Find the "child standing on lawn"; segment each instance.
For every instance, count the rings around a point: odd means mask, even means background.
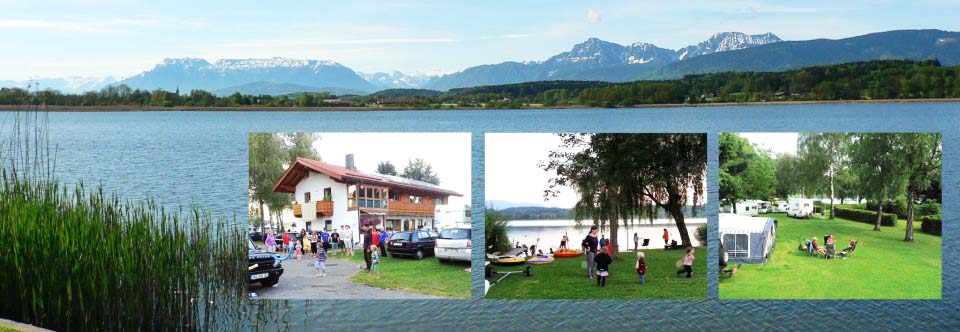
[[[371,265],[370,272],[371,276],[376,271],[376,279],[380,279],[380,272],[379,268],[380,258],[380,253],[378,249],[377,245],[370,245],[371,255]]]
[[[326,275],[325,270],[326,252],[322,245],[317,248],[317,250],[315,267],[317,271],[317,273],[315,276],[321,276],[325,277]]]
[[[596,255],[595,262],[597,270],[597,287],[605,287],[607,278],[609,274],[609,265],[613,262],[612,257],[608,254],[607,247],[610,243],[605,243],[605,245],[601,247],[601,251]]]
[[[639,252],[638,250],[637,255],[638,257],[636,265],[636,270],[639,276],[639,281],[642,286],[645,282],[645,274],[647,270],[647,265],[645,260],[645,256],[644,252]]]

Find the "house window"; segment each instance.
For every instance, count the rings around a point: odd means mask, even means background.
[[[311,201],[311,193],[309,192],[305,192],[304,195],[304,203],[310,203]]]
[[[323,190],[323,200],[326,201],[332,201],[332,192],[331,188],[328,187]]]
[[[422,197],[418,196],[411,196],[413,195],[409,196],[409,202],[415,204],[420,204],[422,201]]]
[[[360,186],[358,201],[360,207],[383,209],[387,207],[387,190],[383,188],[370,187]]]

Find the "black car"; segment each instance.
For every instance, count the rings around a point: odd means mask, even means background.
[[[284,270],[281,263],[275,254],[265,252],[254,244],[251,240],[248,240],[248,266],[257,266],[248,270],[248,284],[259,283],[266,288],[277,284]]]
[[[426,255],[434,256],[434,249],[438,235],[435,231],[417,230],[415,231],[408,231],[395,233],[388,238],[387,245],[388,251],[392,257],[397,257],[398,255],[411,256],[421,260]]]

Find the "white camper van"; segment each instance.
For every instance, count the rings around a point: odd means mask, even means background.
[[[789,205],[787,201],[779,200],[775,201],[774,202],[772,208],[774,212],[778,212],[783,213],[787,212],[789,208]]]
[[[814,209],[814,203],[813,199],[797,198],[790,198],[788,201],[788,209],[787,214],[789,217],[800,218],[806,218],[810,217],[813,213]]]
[[[771,202],[767,201],[758,201],[758,213],[763,214],[774,212],[772,210],[772,206]]]
[[[736,214],[744,216],[754,216],[758,214],[758,206],[757,201],[753,200],[747,200],[747,201],[736,202]],[[733,205],[728,204],[724,205],[720,212],[723,213],[734,213]]]

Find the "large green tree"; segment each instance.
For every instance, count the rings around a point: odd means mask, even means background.
[[[850,149],[850,159],[855,173],[860,181],[861,187],[878,202],[876,220],[874,230],[879,232],[883,209],[883,201],[888,197],[896,197],[902,190],[904,182],[904,167],[902,151],[897,134],[881,133],[864,133],[856,135]]]
[[[844,171],[847,166],[847,151],[851,141],[851,135],[846,133],[800,133],[798,139],[798,154],[804,166],[805,179],[813,183],[824,184],[829,188],[830,206],[830,219],[834,218],[833,210],[836,193],[836,182],[838,174]]]
[[[720,170],[719,174],[720,184],[720,201],[732,205],[733,211],[737,212],[736,203],[748,199],[767,199],[775,194],[776,184],[775,171],[776,163],[769,155],[768,151],[759,150],[746,139],[734,133],[720,133]]]
[[[747,198],[740,175],[747,170],[750,158],[754,155],[753,149],[748,140],[735,133],[720,133],[719,147],[720,153],[719,158],[720,162],[719,175],[719,195],[720,201],[733,205],[734,212],[736,212],[736,202],[741,201]]]
[[[933,180],[939,180],[942,161],[941,133],[906,133],[897,135],[901,138],[899,142],[902,148],[903,165],[907,178],[907,189],[908,217],[904,241],[913,241],[913,224],[915,220],[915,203],[918,193],[929,188]]]
[[[574,208],[574,219],[579,223],[585,220],[592,220],[595,225],[602,227],[609,223],[610,239],[615,255],[619,256],[618,228],[620,222],[629,223],[636,218],[654,219],[659,208],[669,213],[676,223],[683,245],[690,246],[691,242],[685,224],[683,210],[689,195],[696,206],[703,197],[706,163],[706,134],[559,134],[561,145],[549,153],[550,161],[540,165],[544,170],[555,173],[544,193],[547,198],[555,197],[560,187],[571,187],[579,196]]]
[[[284,163],[288,161],[283,141],[279,136],[271,133],[251,133],[249,137],[248,158],[248,169],[250,199],[258,205],[259,219],[257,224],[263,225],[267,219],[265,215],[265,206],[273,206],[282,205],[284,201],[289,202],[289,194],[273,192],[273,188],[284,172]]]
[[[437,185],[441,184],[438,174],[433,170],[432,165],[420,158],[416,158],[415,160],[410,160],[404,168],[404,170],[401,176],[407,178],[421,181]]]
[[[377,166],[377,173],[381,174],[388,175],[396,176],[397,174],[396,168],[390,161],[386,161],[384,162],[380,162]]]
[[[251,200],[258,205],[259,221],[260,225],[266,224],[266,219],[265,211],[269,210],[273,219],[281,223],[283,211],[290,206],[293,197],[288,193],[273,192],[273,187],[283,174],[287,166],[298,157],[319,160],[320,156],[314,148],[313,144],[317,138],[313,133],[283,133],[279,134],[267,133],[251,133],[249,137],[248,161],[249,173],[249,188]]]

